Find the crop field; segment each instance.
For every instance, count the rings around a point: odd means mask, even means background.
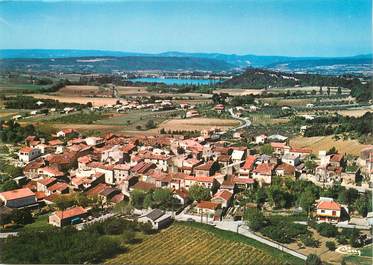
[[[265,90],[257,89],[238,89],[230,88],[232,89],[227,88],[229,89],[220,89],[214,90],[214,93],[226,93],[232,96],[240,96],[253,94],[254,95],[263,94],[261,93]]]
[[[355,155],[359,155],[361,150],[362,149],[369,146],[369,145],[360,144],[357,140],[333,140],[332,136],[328,136],[306,137],[299,136],[290,140],[290,145],[296,147],[306,147],[312,149],[313,153],[317,154],[321,150],[328,150],[334,146],[340,153],[346,153]]]
[[[365,108],[363,109],[354,109],[340,110],[336,112],[339,114],[345,116],[358,117],[362,116],[366,113],[369,112],[373,112],[373,109],[371,108]]]
[[[233,127],[239,125],[239,123],[237,120],[229,119],[207,118],[193,118],[189,119],[176,119],[168,120],[160,124],[157,129],[153,129],[158,131],[159,129],[163,128],[167,131],[168,130],[178,130],[193,131],[198,130],[209,129],[213,127],[218,128],[225,130]]]
[[[138,244],[129,246],[129,251],[114,258],[107,261],[107,264],[152,264],[156,265],[177,264],[181,265],[184,264],[209,264],[213,265],[218,264],[233,265],[240,264],[255,265],[259,264],[264,265],[279,265],[284,264],[282,261],[259,249],[244,243],[226,239],[217,236],[210,232],[179,224],[175,224],[155,235],[150,236]]]
[[[78,96],[63,96],[57,95],[37,94],[31,94],[29,95],[35,97],[33,98],[42,99],[51,99],[66,103],[71,103],[88,104],[86,103],[90,102],[94,105],[92,106],[97,106],[114,105],[118,99],[114,98],[110,98],[106,97],[98,98]]]

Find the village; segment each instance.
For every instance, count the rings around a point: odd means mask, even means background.
[[[13,179],[18,183],[18,188],[0,193],[3,204],[2,208],[10,212],[16,209],[26,209],[31,211],[33,215],[48,214],[48,224],[59,227],[73,225],[83,229],[85,223],[90,223],[113,216],[112,210],[118,205],[130,205],[134,208],[124,215],[140,222],[150,222],[154,229],[160,229],[168,226],[173,220],[206,223],[218,227],[223,224],[238,224],[233,228],[238,230],[246,218],[247,208],[260,209],[264,213],[275,213],[277,208],[288,209],[282,212],[285,216],[306,211],[305,221],[312,219],[320,223],[329,223],[340,228],[355,228],[364,230],[365,237],[364,242],[371,240],[370,228],[373,223],[372,212],[360,214],[349,210],[348,205],[326,196],[315,198],[308,203],[308,210],[301,207],[307,204],[292,203],[292,206],[279,206],[277,200],[283,200],[272,193],[272,203],[260,199],[248,200],[251,191],[261,191],[282,180],[312,183],[323,190],[338,185],[348,191],[353,190],[362,195],[372,191],[373,148],[362,149],[360,156],[352,161],[336,150],[325,150],[313,155],[310,149],[290,146],[287,137],[280,135],[268,135],[262,134],[255,137],[255,147],[251,149],[245,146],[234,146],[228,141],[213,137],[219,131],[213,128],[201,131],[199,136],[193,137],[161,135],[153,136],[122,136],[108,133],[103,136],[83,136],[76,130],[67,128],[59,131],[48,140],[31,135],[25,138],[24,145],[19,148],[17,159],[13,159],[14,165],[23,167],[23,175]],[[158,192],[161,198],[156,204],[148,195]],[[84,204],[70,198],[80,196],[88,202]]]

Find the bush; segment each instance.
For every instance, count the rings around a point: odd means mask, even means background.
[[[245,212],[245,219],[247,223],[248,226],[254,231],[258,231],[264,227],[267,223],[267,221],[262,212],[256,209],[250,209]]]
[[[300,238],[301,242],[306,246],[311,247],[317,247],[321,244],[320,243],[319,241],[314,239],[312,236],[308,235],[301,235]]]
[[[336,236],[338,232],[337,228],[333,225],[328,223],[322,223],[318,225],[317,226],[317,231],[318,231],[320,235],[327,237],[334,237]]]
[[[316,255],[314,254],[310,254],[309,256],[308,254],[305,264],[308,265],[322,265],[321,259]]]
[[[334,241],[329,241],[325,242],[325,245],[329,250],[334,251],[336,249],[336,245]]]

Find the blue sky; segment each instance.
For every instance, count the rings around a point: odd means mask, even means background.
[[[157,53],[165,51],[210,52],[245,54],[303,56],[344,56],[371,53],[372,47],[372,4],[370,0],[210,0],[157,0],[130,1],[6,1],[0,2],[0,48],[9,48],[24,49],[31,48],[54,49],[94,49]]]

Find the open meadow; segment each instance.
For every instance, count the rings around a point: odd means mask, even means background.
[[[206,118],[191,118],[189,119],[176,119],[168,120],[160,124],[157,128],[152,130],[158,131],[163,128],[167,131],[169,130],[174,131],[172,130],[198,131],[205,129],[215,128],[219,128],[223,130],[226,130],[235,126],[239,126],[239,121],[231,119]]]
[[[321,149],[326,151],[333,147],[334,147],[341,153],[347,153],[355,155],[360,155],[360,151],[364,148],[370,146],[368,145],[361,144],[356,140],[335,140],[330,136],[305,137],[301,136],[298,136],[290,140],[290,145],[296,147],[302,147],[300,148],[306,147],[312,149],[313,153],[317,154]]]
[[[261,249],[255,245],[251,245],[250,239],[244,240],[238,236],[233,239],[234,233],[223,231],[218,235],[212,232],[179,223],[173,225],[169,228],[146,238],[139,244],[129,246],[128,252],[107,261],[106,264],[152,264],[157,265],[176,264],[180,265],[187,264],[193,264],[197,265],[202,264],[209,264],[213,265],[218,264],[233,265],[244,264],[251,265],[256,265],[260,264],[265,265],[297,264],[293,260],[283,257],[274,249]]]

